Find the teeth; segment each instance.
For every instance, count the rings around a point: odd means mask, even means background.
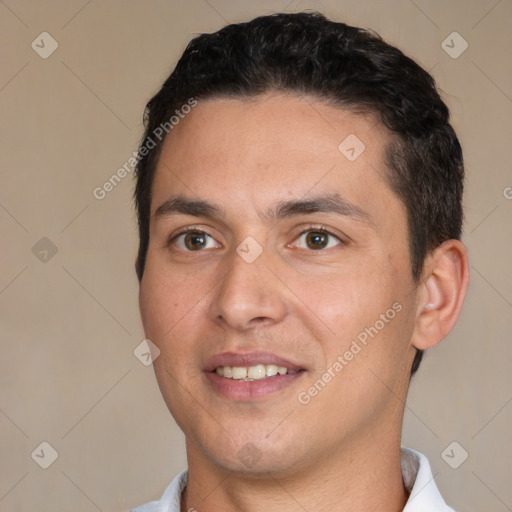
[[[266,366],[261,364],[259,365],[249,367],[247,373],[247,377],[255,380],[259,380],[265,378],[266,374]]]
[[[278,373],[278,366],[276,365],[271,364],[266,366],[266,374],[268,377],[277,375]]]
[[[236,380],[243,379],[247,378],[247,368],[243,367],[232,367],[232,378]]]
[[[279,375],[292,374],[297,372],[295,371],[289,370],[285,367],[278,366],[273,364],[267,365],[260,364],[248,367],[233,367],[229,366],[217,367],[215,371],[218,375],[228,378],[231,378],[237,380],[244,380],[249,381],[254,380],[258,380]]]

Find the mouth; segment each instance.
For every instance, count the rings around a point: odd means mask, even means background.
[[[230,400],[249,401],[260,400],[292,385],[307,369],[270,353],[223,353],[211,358],[205,370],[205,374],[210,385],[215,392]]]

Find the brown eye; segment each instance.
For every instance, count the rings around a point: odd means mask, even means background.
[[[321,249],[326,247],[328,243],[328,236],[326,233],[320,232],[311,231],[306,234],[306,243],[308,247],[315,250],[317,249]]]
[[[195,230],[191,230],[180,234],[173,239],[173,243],[180,249],[186,251],[199,251],[205,249],[218,248],[220,246],[211,236],[204,232]]]
[[[206,234],[199,232],[190,232],[184,235],[184,243],[188,250],[195,250],[200,249],[204,247],[206,243]]]
[[[329,249],[342,243],[338,237],[327,231],[323,230],[315,230],[313,229],[302,232],[295,242],[296,246],[302,249],[316,250]]]

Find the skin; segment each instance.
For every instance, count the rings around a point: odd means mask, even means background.
[[[468,279],[466,250],[460,241],[448,241],[428,256],[420,282],[412,280],[405,207],[385,182],[384,151],[391,134],[372,116],[356,115],[313,98],[270,94],[254,99],[215,99],[203,101],[175,127],[165,141],[153,184],[149,246],[139,299],[145,334],[162,351],[154,363],[158,384],[169,409],[186,436],[189,478],[181,510],[195,509],[199,512],[296,510],[401,511],[407,501],[400,470],[400,436],[404,405],[415,348],[429,348],[446,336],[458,316]],[[232,400],[214,391],[203,369],[211,356],[228,351],[241,353],[259,351],[271,352],[306,369],[287,387],[262,398]],[[347,351],[360,332],[373,325],[397,302],[402,308],[306,405],[297,400]],[[279,202],[320,198],[336,194],[364,213],[358,216],[327,212],[302,213],[279,219],[266,214]],[[209,201],[223,211],[223,217],[183,214],[154,215],[157,209],[173,195],[188,199]],[[350,134],[355,134],[367,147],[355,161],[349,161],[337,147]],[[250,235],[263,250],[255,262],[247,263],[235,249]],[[178,231],[185,229],[207,233],[206,243],[193,251]],[[314,249],[303,231],[318,233],[319,227],[329,231],[326,248]],[[248,465],[241,455],[248,450],[253,457]]]

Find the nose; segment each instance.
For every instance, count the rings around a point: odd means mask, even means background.
[[[262,326],[270,326],[283,320],[287,313],[287,306],[284,287],[274,273],[269,269],[270,263],[263,253],[257,260],[251,263],[247,262],[235,252],[224,269],[226,273],[216,289],[211,304],[210,314],[215,322],[239,331],[245,331]]]

